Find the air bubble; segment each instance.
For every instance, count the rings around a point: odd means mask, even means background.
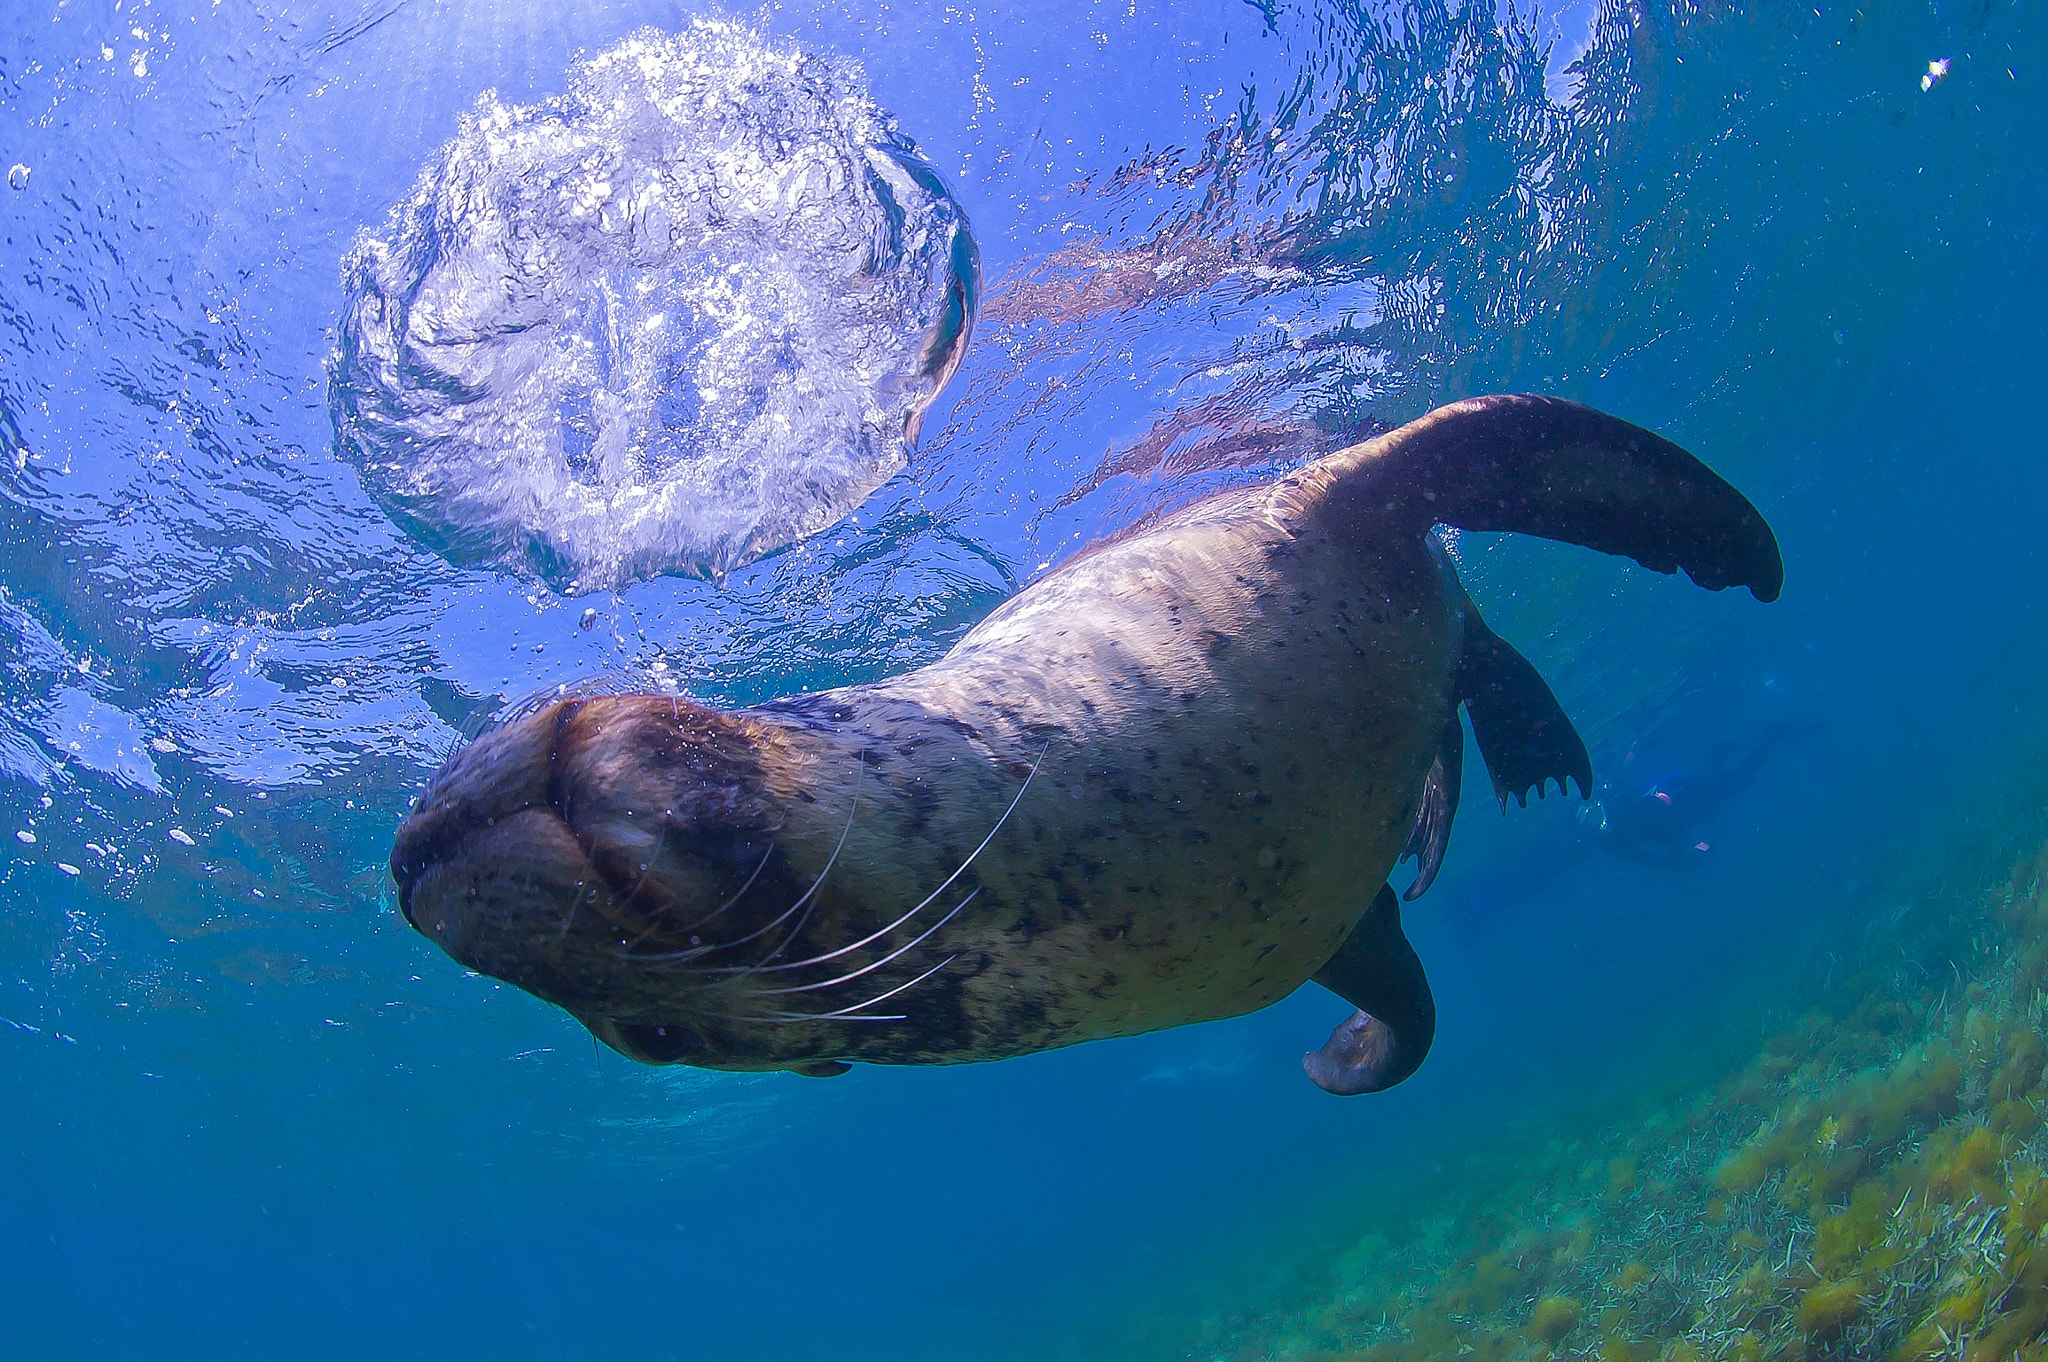
[[[344,269],[348,296],[328,391],[339,444],[394,519],[450,561],[506,569],[576,592],[672,573],[709,579],[833,526],[904,465],[924,410],[956,368],[972,323],[980,267],[963,209],[850,69],[733,24],[700,21],[675,36],[647,30],[570,71],[567,93],[522,107],[485,95],[388,223],[361,236]]]

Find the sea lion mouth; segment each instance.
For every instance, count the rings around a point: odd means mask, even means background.
[[[706,1048],[702,1037],[692,1029],[679,1023],[627,1023],[611,1022],[592,1027],[593,1032],[620,1053],[639,1062],[651,1064],[683,1063],[703,1054]]]

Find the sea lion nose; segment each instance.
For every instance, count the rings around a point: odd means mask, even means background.
[[[465,801],[445,795],[431,803],[423,798],[403,822],[396,834],[388,868],[397,891],[397,904],[404,919],[417,930],[424,931],[414,914],[414,895],[420,880],[430,869],[456,854],[470,828],[489,825],[489,816],[480,816]],[[446,768],[436,783],[447,775]]]
[[[417,923],[413,917],[411,909],[411,894],[414,880],[394,867],[394,879],[398,886],[398,905],[402,916],[407,923],[417,929]]]
[[[446,861],[479,832],[528,809],[547,805],[555,736],[573,701],[554,704],[492,730],[455,752],[432,779],[396,833],[389,864],[402,915],[417,929],[423,930],[414,912],[415,889],[430,869]]]
[[[412,894],[420,874],[426,867],[427,862],[418,855],[419,848],[408,845],[409,841],[417,842],[417,838],[407,839],[409,823],[402,826],[390,860],[390,871],[398,892],[398,906],[406,922],[417,929],[418,925],[412,913]]]
[[[414,877],[408,906],[414,927],[458,963],[563,1005],[587,1004],[610,976],[617,953],[619,911],[604,880],[590,864],[580,843],[551,808],[527,808],[474,827],[445,855],[431,862]]]

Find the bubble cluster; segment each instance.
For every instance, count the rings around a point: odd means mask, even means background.
[[[526,572],[573,593],[668,573],[713,578],[835,524],[903,466],[923,411],[952,373],[967,342],[978,291],[978,256],[961,207],[848,67],[725,23],[700,21],[674,36],[646,30],[571,70],[567,93],[524,107],[485,94],[382,229],[363,232],[344,266],[347,301],[328,384],[338,448],[406,530],[452,561]]]

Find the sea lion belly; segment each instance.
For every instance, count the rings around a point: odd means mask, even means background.
[[[953,986],[921,991],[952,996],[957,1019],[914,1027],[920,1062],[1014,1052],[1246,1013],[1286,996],[1331,955],[1366,908],[1404,843],[1449,700],[1458,618],[1430,548],[1359,556],[1330,534],[1288,532],[1240,503],[1175,528],[1099,549],[1000,609],[938,663],[905,676],[766,709],[836,716],[834,747],[861,749],[880,789],[853,824],[849,877],[880,866],[884,882],[921,861],[926,886],[939,881],[1000,819],[1026,773],[1033,786],[972,865],[977,899],[948,929]],[[858,891],[916,902],[917,884],[871,883]],[[891,1043],[891,1036],[855,1037],[862,1058]],[[932,1053],[932,1036],[950,1036],[957,1055]]]

